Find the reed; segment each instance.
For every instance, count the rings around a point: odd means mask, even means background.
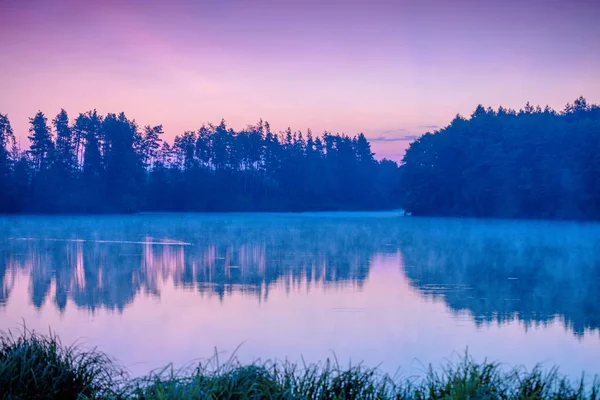
[[[364,399],[369,400],[412,399],[599,399],[600,383],[596,378],[574,382],[560,375],[555,367],[548,370],[537,367],[530,371],[520,368],[511,369],[493,362],[477,363],[466,353],[458,363],[449,362],[441,368],[430,367],[423,377],[412,379],[396,379],[379,371],[362,365],[343,367],[335,360],[327,360],[318,364],[294,363],[282,361],[263,361],[243,365],[234,356],[222,363],[217,355],[205,362],[177,370],[171,365],[139,378],[131,378],[115,360],[95,349],[86,349],[77,345],[65,346],[54,333],[40,334],[23,329],[16,333],[4,332],[0,334],[0,399],[118,399],[129,400],[212,399],[251,400],[256,399],[319,400]]]

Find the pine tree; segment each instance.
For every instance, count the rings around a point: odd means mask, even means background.
[[[162,125],[158,125],[153,127],[145,126],[140,143],[140,150],[143,162],[145,167],[152,168],[157,158],[160,147],[160,142],[162,142],[161,136],[163,133],[163,129]]]
[[[75,143],[72,130],[69,125],[69,121],[67,113],[63,108],[53,121],[54,128],[56,133],[56,148],[54,161],[60,171],[66,175],[72,175],[76,168],[77,164],[75,149]]]
[[[0,213],[9,211],[11,200],[12,202],[11,173],[11,166],[10,147],[14,146],[15,142],[15,139],[11,125],[7,115],[0,114]]]
[[[34,117],[29,119],[31,125],[29,131],[31,135],[28,137],[31,143],[29,152],[33,158],[34,166],[37,171],[49,167],[50,163],[50,158],[54,149],[54,144],[50,129],[47,124],[47,119],[41,111],[39,111]]]

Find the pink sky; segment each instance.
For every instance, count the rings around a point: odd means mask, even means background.
[[[600,4],[592,0],[512,0],[508,1],[388,0],[237,0],[169,1],[165,0],[81,1],[2,0],[0,7],[0,113],[8,114],[21,145],[27,146],[27,119],[39,109],[51,118],[63,107],[72,116],[96,107],[101,113],[124,111],[141,125],[164,124],[167,140],[186,130],[195,130],[205,121],[219,122],[222,117],[236,130],[261,119],[269,121],[275,130],[286,129],[354,133],[365,132],[378,156],[399,160],[412,137],[448,123],[456,113],[468,115],[479,104],[519,108],[528,101],[558,108],[581,95],[600,104]]]

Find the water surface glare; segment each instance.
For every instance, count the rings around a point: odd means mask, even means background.
[[[55,331],[68,344],[76,340],[109,353],[138,375],[171,362],[177,367],[211,356],[217,348],[224,360],[235,351],[240,360],[279,359],[318,361],[335,355],[340,363],[361,362],[391,372],[409,376],[422,373],[427,363],[439,364],[468,348],[473,357],[529,367],[540,361],[576,378],[583,372],[600,375],[600,225],[566,222],[512,221],[411,218],[389,213],[242,214],[156,214],[121,216],[0,216],[0,329],[16,328],[24,320],[30,329]]]

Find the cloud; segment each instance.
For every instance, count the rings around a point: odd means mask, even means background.
[[[416,135],[402,135],[404,136],[394,137],[386,137],[382,136],[367,138],[370,142],[387,142],[408,141],[412,141],[418,138],[418,136]]]
[[[441,127],[438,125],[420,125],[421,128],[430,129],[438,129]]]
[[[391,142],[412,141],[418,138],[418,135],[413,135],[408,129],[400,128],[386,130],[381,132],[380,136],[366,137],[371,142]]]
[[[386,135],[399,133],[403,133],[410,132],[406,129],[402,128],[396,128],[398,129],[394,129],[383,131],[382,134]]]

